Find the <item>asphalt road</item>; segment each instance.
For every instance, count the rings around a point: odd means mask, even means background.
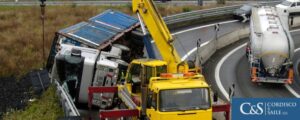
[[[212,40],[216,38],[216,36],[220,37],[221,36],[232,32],[238,29],[245,27],[245,24],[238,22],[235,20],[228,20],[226,21],[210,23],[203,25],[204,24],[190,26],[174,30],[170,30],[172,35],[175,40],[173,44],[176,49],[178,53],[181,57],[185,56],[190,52],[196,47],[197,40],[200,39],[202,44],[208,41]],[[192,53],[192,54],[188,56],[187,60],[194,60],[195,58],[195,52]],[[157,50],[156,46],[154,45],[155,54],[156,54],[158,59],[161,59],[159,52]],[[219,31],[215,31],[215,24],[219,22]]]
[[[216,72],[217,64],[221,64],[219,77],[222,85],[228,94],[229,87],[233,84],[235,84],[235,93],[234,97],[247,97],[251,98],[278,97],[296,97],[291,91],[291,90],[299,94],[300,94],[300,81],[298,72],[297,67],[299,63],[300,51],[296,51],[293,60],[295,71],[295,79],[294,83],[290,86],[289,90],[288,87],[284,85],[276,84],[266,84],[260,85],[252,83],[250,79],[250,75],[249,70],[248,61],[245,55],[245,43],[249,40],[248,38],[229,46],[228,46],[220,50],[212,56],[210,60],[205,64],[205,73],[206,79],[208,79],[216,92],[217,90],[219,94],[224,100],[228,100],[225,96],[223,91],[217,86],[216,79],[215,75],[211,74]],[[293,32],[292,34],[295,44],[295,48],[300,48],[300,32]]]

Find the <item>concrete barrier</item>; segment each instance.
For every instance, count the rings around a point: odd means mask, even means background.
[[[202,63],[204,63],[215,53],[217,49],[216,49],[217,47],[216,40],[212,40],[208,42],[209,43],[203,46],[198,49],[199,58],[200,58]]]
[[[233,43],[249,36],[250,33],[249,28],[249,27],[246,27],[239,29],[233,32],[231,32],[227,34],[220,36],[216,39],[211,40],[207,43],[198,49],[198,53],[200,58],[201,58],[202,63],[205,63],[217,50],[222,48]]]

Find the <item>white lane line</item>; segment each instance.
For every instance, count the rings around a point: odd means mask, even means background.
[[[298,48],[294,50],[294,52],[298,52],[300,49],[300,48]]]
[[[300,98],[300,96],[293,88],[292,89],[290,85],[286,84],[285,86],[287,90],[295,96],[295,97]],[[294,50],[294,52],[298,52],[300,49],[300,48],[298,48]]]
[[[184,55],[181,59],[181,61],[187,60],[185,59],[187,58],[197,50],[197,47],[195,47],[192,49]],[[204,43],[200,45],[200,48],[208,44],[210,41],[208,41],[204,42]]]
[[[231,51],[227,54],[219,61],[215,70],[215,79],[218,87],[227,100],[229,101],[229,96],[227,92],[224,88],[224,87],[221,82],[220,75],[219,76],[220,72],[220,69],[223,64],[228,57],[229,57],[238,50],[247,45],[247,43],[244,44],[238,47]],[[295,96],[295,97],[300,98],[300,96],[294,89],[289,86],[291,85],[286,84],[285,86],[288,91]],[[293,51],[296,52],[300,51],[300,48],[298,48]]]
[[[219,61],[216,67],[215,72],[215,78],[217,85],[219,89],[228,101],[229,101],[229,96],[227,92],[221,82],[220,75],[220,71],[221,67],[227,58],[229,57],[238,50],[247,45],[247,43],[246,43],[242,45],[241,45],[228,53]]]
[[[288,91],[295,96],[295,97],[300,98],[300,96],[295,90],[290,87],[291,86],[286,84],[285,86]]]
[[[219,77],[220,69],[222,65],[228,57],[232,55],[234,52],[243,47],[247,44],[246,43],[233,50],[225,56],[222,59],[217,65],[215,72],[215,77],[217,85],[220,90],[227,100],[229,101],[229,96],[227,92],[223,86],[221,82],[220,75]],[[208,24],[210,25],[206,25],[193,28],[186,30],[181,31],[171,34],[173,35],[180,34],[186,32],[211,26],[216,25],[214,24]],[[195,47],[192,49],[181,58],[182,62],[183,61],[187,58],[193,53],[197,50],[197,47]],[[289,85],[285,85],[289,92],[290,92],[295,96],[299,98],[300,95],[292,89]],[[230,21],[227,21],[219,23],[219,24],[223,24],[228,23],[235,22],[238,20],[234,20]],[[211,41],[206,41],[205,43],[201,44],[200,48],[208,44]],[[300,29],[296,29],[289,32],[296,32],[300,31]],[[295,49],[295,52],[300,50],[300,48],[296,48],[298,49]],[[154,43],[153,39],[151,42],[152,43]],[[227,58],[224,58],[225,57]]]

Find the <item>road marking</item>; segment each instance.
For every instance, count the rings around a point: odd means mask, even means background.
[[[300,47],[296,49],[295,48],[294,52],[298,52],[300,49]]]
[[[238,50],[247,45],[247,43],[246,43],[242,45],[241,45],[228,53],[219,61],[216,67],[215,72],[215,78],[217,85],[219,89],[228,101],[229,101],[229,96],[227,92],[221,82],[220,75],[220,71],[221,67],[227,58],[228,58],[234,53]]]
[[[244,44],[238,47],[231,51],[227,54],[219,61],[215,70],[215,79],[218,87],[227,100],[229,101],[229,96],[227,92],[224,88],[224,87],[221,82],[220,75],[219,76],[220,72],[220,69],[223,64],[228,57],[229,57],[238,50],[247,45],[247,43]],[[285,86],[288,91],[295,96],[295,97],[300,98],[300,96],[293,88],[292,89],[290,85],[286,84]],[[293,51],[296,52],[300,51],[300,48],[298,48]]]
[[[244,44],[238,47],[231,51],[222,58],[217,65],[216,69],[215,70],[215,77],[217,85],[220,90],[227,100],[229,101],[229,96],[227,92],[221,82],[220,75],[219,77],[220,69],[222,65],[228,57],[232,55],[235,52],[245,46],[246,46],[247,43]],[[212,26],[216,24],[218,23],[215,23],[215,24],[211,24],[197,27],[181,31],[171,34],[173,35],[180,34],[186,32],[202,28]],[[193,53],[197,50],[197,47],[195,47],[192,49],[181,58],[182,62],[183,61],[187,58]],[[300,95],[296,92],[288,85],[286,85],[286,87],[294,96],[299,97]],[[228,21],[222,22],[219,24],[232,23],[230,22],[235,22],[238,20],[231,20],[233,21]],[[206,41],[205,43],[201,44],[200,48],[208,44],[211,41]],[[296,32],[300,31],[300,29],[295,30],[289,31],[292,32]],[[296,48],[298,49],[295,49],[295,52],[300,50],[300,48]],[[154,43],[154,41],[151,41],[151,43]]]
[[[290,85],[286,84],[285,86],[287,90],[295,96],[295,97],[300,98],[300,96],[293,88],[292,89]],[[298,52],[300,49],[300,48],[298,48],[294,50],[294,52]]]
[[[295,97],[300,98],[300,96],[295,90],[290,87],[291,86],[286,84],[285,86],[288,91],[295,96]]]
[[[192,49],[184,55],[181,59],[181,61],[187,60],[185,59],[187,58],[197,50],[197,47],[195,47]],[[204,43],[200,45],[200,48],[208,44],[210,41],[208,41],[204,42]]]

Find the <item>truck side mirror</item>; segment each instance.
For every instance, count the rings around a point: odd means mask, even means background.
[[[218,93],[216,91],[213,95],[213,102],[218,102]]]

